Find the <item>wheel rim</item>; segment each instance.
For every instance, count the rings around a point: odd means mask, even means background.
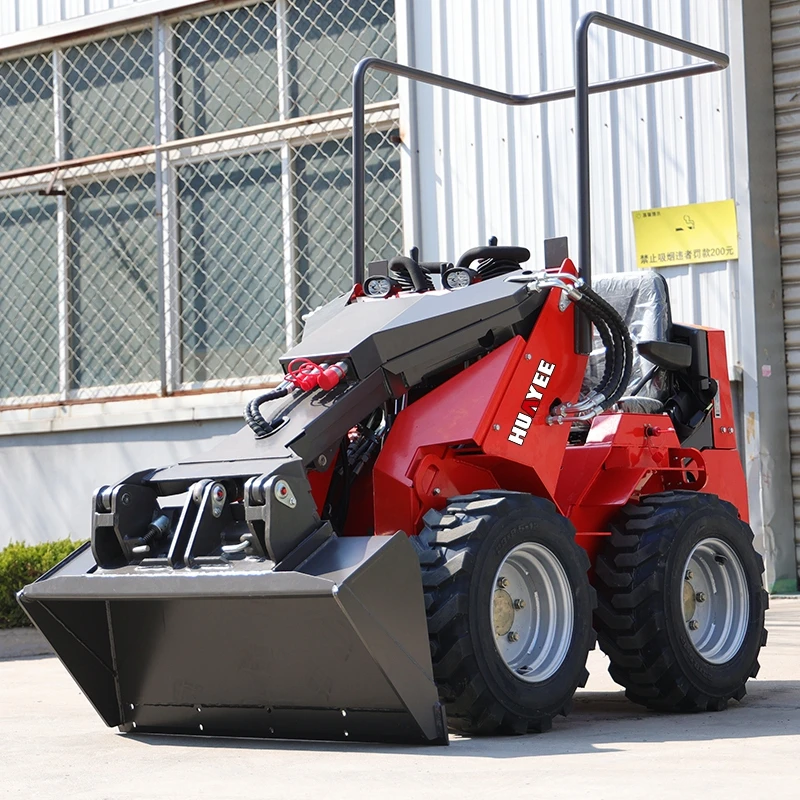
[[[511,550],[505,557],[496,573],[489,610],[495,644],[502,660],[515,677],[527,682],[541,682],[552,676],[565,660],[572,638],[574,619],[572,591],[565,570],[554,554],[547,548],[537,543],[524,543]]]
[[[685,564],[683,587],[683,606],[684,622],[689,639],[696,651],[707,661],[713,664],[722,664],[731,660],[738,652],[744,640],[749,619],[750,602],[744,568],[737,554],[728,544],[717,538],[708,538],[701,541],[695,546]]]

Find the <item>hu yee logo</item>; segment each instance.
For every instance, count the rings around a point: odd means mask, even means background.
[[[556,364],[541,360],[534,374],[524,400],[521,405],[521,411],[518,413],[507,440],[521,447],[524,443],[525,438],[539,407],[544,391],[547,387],[556,369]]]

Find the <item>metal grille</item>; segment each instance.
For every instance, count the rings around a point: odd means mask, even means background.
[[[278,354],[301,335],[303,314],[349,287],[350,273],[351,138],[350,81],[353,65],[366,54],[395,59],[394,0],[261,1],[194,17],[154,18],[146,28],[0,63],[0,309],[0,405],[53,402],[268,383]],[[383,257],[401,250],[399,118],[394,78],[368,86],[368,257]]]
[[[261,3],[256,6],[237,8],[197,19],[182,21],[175,26],[173,44],[176,80],[176,135],[193,136],[272,121],[279,119],[279,69],[277,47],[277,24],[276,3]]]
[[[184,380],[194,382],[257,374],[264,364],[273,363],[283,342],[285,297],[282,256],[281,162],[278,154],[267,152],[187,165],[179,169],[180,227],[180,264],[181,358]]]
[[[152,142],[154,110],[153,75],[153,46],[151,30],[137,32],[65,49],[63,56],[63,74],[64,158],[75,158],[140,146]]]
[[[157,241],[153,172],[141,174],[129,174],[70,187],[67,196],[69,212],[69,300],[68,304],[69,362],[69,385],[76,389],[158,381],[159,376],[158,355],[159,350]]]
[[[289,49],[289,74],[290,116],[299,116],[317,113],[324,110],[350,106],[350,95],[341,82],[331,77],[342,73],[349,78],[357,61],[367,53],[395,61],[393,4],[376,2],[355,3],[342,0],[301,0],[289,4],[286,24]],[[374,77],[365,88],[366,102],[376,102],[394,97],[396,92],[396,78],[390,78],[384,83]]]
[[[53,136],[53,75],[51,61],[45,56],[37,56],[0,63],[0,167],[3,171],[53,160],[55,156]]]
[[[48,395],[58,391],[58,384],[57,237],[56,233],[57,205],[54,199],[27,195],[0,198],[0,317],[4,333],[0,338],[0,357],[4,394],[21,396],[28,395]],[[35,264],[35,269],[25,268],[30,264]]]

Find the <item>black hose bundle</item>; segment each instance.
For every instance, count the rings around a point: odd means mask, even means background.
[[[590,320],[597,330],[606,350],[604,374],[594,392],[598,395],[604,395],[600,407],[605,410],[610,407],[625,394],[633,368],[633,346],[627,326],[617,311],[602,297],[586,286],[581,286],[578,290],[583,297],[575,303]]]
[[[274,431],[279,423],[269,422],[262,415],[259,408],[263,403],[283,397],[287,396],[291,387],[281,385],[251,400],[247,405],[243,415],[246,422],[256,434],[256,438],[264,438]]]

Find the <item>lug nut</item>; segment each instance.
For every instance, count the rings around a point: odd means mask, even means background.
[[[685,574],[685,579],[690,581],[693,577],[693,573],[691,570],[687,570]]]
[[[505,589],[508,585],[508,579],[504,577],[500,577],[499,579],[498,577],[497,584],[498,588]]]
[[[516,631],[512,631],[508,633],[507,638],[509,642],[517,642],[519,639],[519,635]]]
[[[704,592],[701,591],[696,593],[695,598],[698,603],[701,603],[706,601],[706,596]]]
[[[518,610],[524,609],[526,605],[525,601],[521,599],[515,599],[513,604],[515,609]]]
[[[693,619],[689,621],[688,626],[690,630],[694,631],[698,630],[699,626],[699,623],[695,620]]]

